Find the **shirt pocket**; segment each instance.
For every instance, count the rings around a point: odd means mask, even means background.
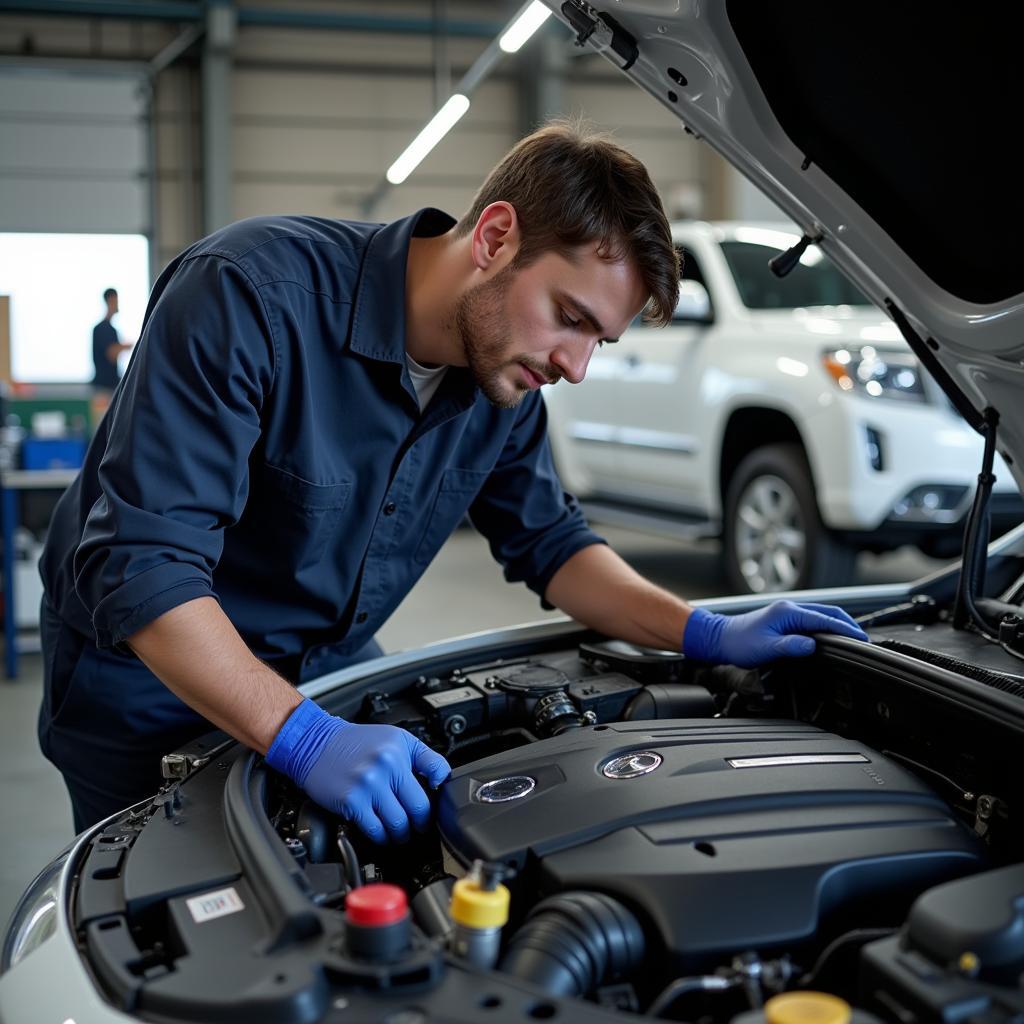
[[[489,475],[487,471],[452,468],[442,474],[438,491],[423,533],[413,557],[414,562],[420,565],[428,564],[460,522],[476,495],[483,486]]]
[[[351,495],[352,480],[323,484],[314,483],[265,462],[261,468],[258,493],[249,495],[249,506],[255,505],[252,525],[264,534],[262,547],[283,571],[297,572],[317,566],[340,521]]]

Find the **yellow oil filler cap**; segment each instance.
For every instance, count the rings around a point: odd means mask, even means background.
[[[795,991],[774,996],[765,1002],[764,1011],[768,1024],[849,1024],[852,1014],[850,1005],[844,1000],[833,995],[815,991]]]
[[[469,928],[485,929],[502,927],[507,923],[510,903],[509,888],[498,882],[494,888],[486,889],[482,887],[480,878],[471,874],[455,882],[453,887],[450,911],[451,918],[458,925]]]

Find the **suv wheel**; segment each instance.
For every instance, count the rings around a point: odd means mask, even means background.
[[[802,448],[796,444],[777,444],[757,449],[742,460],[727,487],[724,529],[724,550],[729,583],[741,592],[764,593],[848,583],[853,573],[856,551],[836,539],[820,521],[810,471]]]

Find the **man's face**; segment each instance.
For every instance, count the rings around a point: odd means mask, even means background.
[[[107,298],[108,316],[114,316],[119,310],[117,292]]]
[[[617,339],[649,297],[632,262],[601,259],[596,244],[577,250],[575,261],[549,251],[525,268],[506,267],[488,281],[473,288],[459,299],[454,316],[469,368],[485,397],[495,406],[508,409],[517,405],[528,391],[563,378],[575,384],[582,381],[594,350],[603,339]]]

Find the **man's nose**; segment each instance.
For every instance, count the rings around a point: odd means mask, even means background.
[[[596,339],[589,339],[568,345],[561,345],[552,352],[550,359],[551,363],[556,367],[563,378],[574,384],[582,382],[596,345]]]

